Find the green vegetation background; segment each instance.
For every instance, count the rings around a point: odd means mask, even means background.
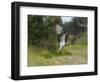
[[[87,52],[87,20],[89,20],[85,17],[73,17],[72,21],[63,23],[61,17],[59,16],[42,16],[32,15],[28,15],[28,62],[28,66],[39,66],[56,65],[63,65],[67,64],[70,65],[75,64],[73,65],[80,64],[86,64],[87,62],[88,57]],[[68,41],[69,45],[63,48],[62,53],[60,53],[56,50],[58,49],[57,35],[55,31],[55,25],[58,24],[62,25],[64,32],[70,33],[69,34],[69,36]]]

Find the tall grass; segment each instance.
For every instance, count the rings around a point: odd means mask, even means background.
[[[40,66],[55,65],[62,65],[69,64],[67,65],[78,64],[86,64],[87,62],[87,46],[83,45],[71,45],[64,47],[64,48],[61,53],[57,52],[58,51],[52,52],[51,53],[48,49],[44,48],[40,48],[32,46],[29,46],[28,49],[28,63],[27,61],[29,67],[30,66]]]
[[[87,45],[87,41],[88,43],[87,38],[87,32],[82,32],[82,33],[78,35],[78,38],[75,43],[77,44],[86,45]]]

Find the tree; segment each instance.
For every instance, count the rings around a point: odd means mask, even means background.
[[[37,46],[40,47],[38,46],[47,47],[53,47],[51,46],[56,47],[58,46],[56,46],[57,42],[57,36],[55,32],[55,25],[58,24],[62,24],[62,21],[60,17],[58,16],[41,16],[33,15],[29,15],[28,18],[28,43],[31,45]]]
[[[64,26],[64,31],[73,35],[74,37],[73,36],[72,45],[78,37],[79,34],[83,32],[87,32],[87,18],[85,17],[75,17],[71,20],[73,21],[68,22],[64,22],[66,23],[62,26]]]

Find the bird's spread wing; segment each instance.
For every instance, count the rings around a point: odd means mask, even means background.
[[[63,31],[63,30],[62,26],[57,24],[56,27],[56,29],[55,30],[57,35],[61,34]]]

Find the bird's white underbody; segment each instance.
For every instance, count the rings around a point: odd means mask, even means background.
[[[65,40],[66,40],[66,37],[67,33],[64,33],[63,28],[62,26],[57,24],[56,27],[56,34],[61,36],[59,38],[59,39],[58,43],[59,41],[59,51],[61,51],[63,47],[67,44]]]
[[[65,45],[65,41],[62,41],[58,44],[60,45],[59,49],[61,52],[61,50]]]

